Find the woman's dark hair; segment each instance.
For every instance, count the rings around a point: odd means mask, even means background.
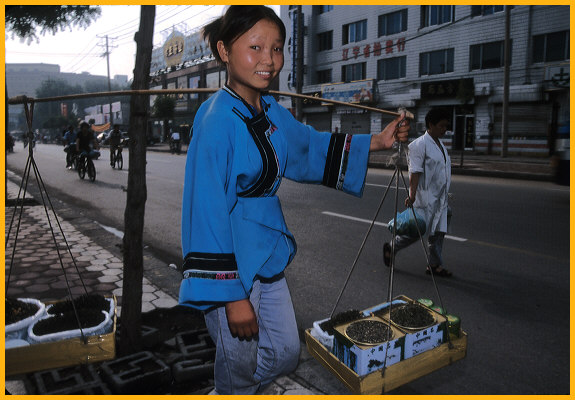
[[[450,111],[444,108],[432,108],[426,115],[425,120],[426,128],[429,128],[430,124],[437,125],[440,121],[445,120],[450,121],[452,116]]]
[[[241,5],[233,5],[228,8],[223,16],[215,20],[204,27],[203,32],[204,40],[208,41],[210,48],[215,58],[219,63],[223,63],[219,55],[217,44],[220,39],[227,48],[240,36],[247,32],[258,22],[263,19],[269,20],[277,25],[283,40],[285,43],[286,33],[285,25],[273,9],[262,5],[251,5],[247,6]]]

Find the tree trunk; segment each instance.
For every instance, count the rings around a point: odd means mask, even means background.
[[[130,100],[129,151],[129,163],[126,207],[124,217],[125,233],[123,239],[123,264],[124,268],[119,353],[125,355],[138,351],[142,348],[141,325],[143,267],[143,233],[145,210],[145,204],[147,196],[146,177],[146,140],[145,136],[149,110],[149,95],[132,95]],[[141,6],[141,16],[139,30],[135,35],[137,46],[136,58],[134,72],[133,90],[145,90],[149,88],[149,82],[155,13],[155,6]]]

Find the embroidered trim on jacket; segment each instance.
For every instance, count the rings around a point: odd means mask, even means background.
[[[213,253],[191,252],[186,255],[182,268],[184,279],[193,278],[224,280],[233,279],[239,279],[236,260],[234,253]]]
[[[348,164],[349,154],[351,146],[352,135],[346,134],[332,134],[327,154],[322,185],[340,190],[342,189]]]
[[[209,271],[188,270],[183,271],[183,278],[186,279],[192,278],[199,279],[224,280],[236,280],[240,278],[238,272],[218,271]]]
[[[270,138],[277,128],[268,118],[266,112],[270,105],[261,96],[261,104],[264,111],[256,115],[255,109],[228,86],[224,86],[224,90],[233,97],[241,101],[252,114],[251,118],[242,114],[240,110],[235,107],[231,110],[243,120],[246,125],[248,131],[257,147],[262,159],[262,169],[256,182],[249,188],[238,194],[239,197],[262,197],[272,195],[277,187],[280,179],[280,169],[278,157]]]

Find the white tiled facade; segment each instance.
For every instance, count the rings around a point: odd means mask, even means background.
[[[365,74],[362,79],[375,80],[377,88],[373,102],[366,105],[392,110],[400,106],[406,107],[415,114],[417,135],[423,133],[425,113],[435,105],[449,107],[453,112],[453,141],[446,137],[449,146],[478,151],[496,151],[500,142],[504,77],[503,55],[506,21],[505,7],[489,8],[486,14],[472,15],[472,5],[455,5],[451,11],[451,18],[445,23],[422,27],[422,14],[426,11],[423,7],[446,7],[410,5],[405,6],[345,5],[324,6],[302,5],[302,10],[305,28],[303,93],[322,95],[322,85],[328,82],[320,82],[317,71],[331,70],[331,83],[343,82],[342,66],[365,62]],[[509,88],[509,152],[548,152],[548,132],[569,122],[569,52],[570,6],[534,5],[517,5],[510,8],[511,58]],[[342,107],[304,104],[303,109],[304,120],[322,130],[343,131],[358,129],[357,133],[377,133],[389,121],[389,117]],[[294,22],[297,6],[282,5],[280,13],[288,31],[285,52],[285,65],[280,77],[280,91],[296,92],[293,84]],[[561,33],[566,39],[566,55],[551,62],[537,62],[533,52],[535,36]],[[420,54],[453,48],[453,71],[436,74],[420,74]],[[500,42],[501,53],[500,66],[471,70],[471,49],[475,44],[485,46],[493,42]],[[405,30],[389,35],[378,36],[379,16],[402,11],[407,14]],[[405,76],[385,81],[378,76],[378,60],[405,56]],[[427,92],[429,85],[437,89],[450,83],[456,85],[462,79],[467,79],[467,104],[463,103],[461,95],[432,95]],[[366,38],[357,42],[343,44],[343,26],[366,19]],[[333,30],[331,49],[321,50],[318,35]],[[292,107],[291,99],[283,98],[282,102],[288,109]],[[559,84],[549,79],[557,75]]]

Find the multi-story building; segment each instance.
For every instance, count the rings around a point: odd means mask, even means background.
[[[358,103],[389,110],[405,107],[415,114],[415,127],[418,135],[425,131],[424,117],[430,107],[441,106],[452,110],[452,132],[445,140],[450,148],[499,153],[501,144],[504,95],[508,93],[508,151],[547,154],[559,127],[569,127],[569,54],[570,6],[536,5],[509,6],[509,19],[507,23],[505,6],[440,5],[408,6],[303,5],[299,6],[282,5],[280,14],[287,28],[284,68],[280,77],[280,90],[294,92],[297,85],[297,11],[300,6],[303,17],[303,94]],[[304,121],[322,130],[358,133],[376,133],[389,122],[390,118],[378,113],[318,102],[305,102],[302,109]],[[285,97],[282,101],[287,108],[294,107],[292,99]],[[507,64],[505,48],[506,38],[511,45]],[[510,74],[505,86],[506,65]]]
[[[61,72],[60,66],[56,64],[34,63],[8,63],[5,65],[6,73],[6,85],[8,97],[23,95],[34,98],[36,96],[36,92],[41,86],[44,81],[53,80],[63,80],[72,86],[78,85],[83,86],[88,82],[97,82],[103,84],[107,84],[108,80],[107,76],[92,75],[86,72],[78,74]],[[9,119],[8,130],[17,129],[22,123],[22,105],[11,105],[9,109]],[[111,82],[122,87],[126,87],[128,77],[125,75],[115,75]]]

